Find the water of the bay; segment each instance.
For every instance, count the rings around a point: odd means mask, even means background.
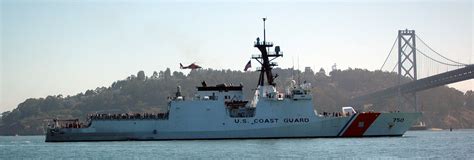
[[[439,131],[409,131],[402,137],[355,138],[315,138],[293,139],[262,139],[240,140],[203,140],[181,141],[132,141],[110,142],[84,142],[62,143],[44,143],[44,136],[0,136],[0,159],[197,159],[267,159],[303,159],[330,158],[367,159],[431,158],[440,159],[474,159],[474,129],[469,130]]]

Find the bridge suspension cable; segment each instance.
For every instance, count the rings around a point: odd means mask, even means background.
[[[398,65],[398,63],[392,68],[391,72],[394,72]]]
[[[467,66],[468,64],[461,63],[450,59],[444,56],[437,52],[424,42],[419,36],[415,35],[417,39],[421,41],[425,46],[433,52],[445,59],[454,63],[459,64],[456,66]],[[449,65],[450,64],[447,64],[437,61],[427,56],[429,58],[439,63],[445,64],[445,65]],[[422,53],[422,54],[426,56],[426,55]],[[450,65],[452,66],[453,66],[455,65]]]
[[[417,48],[416,49],[417,51],[426,57],[432,60],[441,64],[447,65],[450,66],[458,66],[456,67],[461,66],[466,66],[468,65],[458,64],[451,64],[439,61],[427,55],[421,51]]]
[[[389,53],[386,58],[384,62],[380,68],[381,71],[389,58],[395,46],[397,41],[398,41],[398,37],[396,37],[394,42],[391,48]]]

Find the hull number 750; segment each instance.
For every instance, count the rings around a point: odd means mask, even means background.
[[[393,118],[393,122],[404,122],[404,118]]]

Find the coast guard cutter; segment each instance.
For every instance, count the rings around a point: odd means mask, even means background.
[[[277,92],[272,69],[276,64],[271,61],[283,55],[279,46],[274,46],[274,52],[268,52],[274,44],[265,40],[265,20],[264,18],[264,36],[263,41],[257,40],[253,45],[262,53],[251,57],[261,64],[258,86],[251,101],[243,100],[243,85],[222,85],[209,86],[204,82],[197,88],[197,92],[193,98],[182,97],[179,86],[175,97],[171,98],[168,104],[168,111],[164,113],[118,114],[94,114],[89,116],[86,122],[81,122],[77,119],[67,120],[53,120],[47,129],[46,142],[91,141],[149,140],[184,140],[207,139],[236,139],[259,138],[289,138],[312,137],[361,137],[384,136],[402,136],[421,115],[421,113],[356,112],[352,107],[343,107],[341,112],[335,113],[319,113],[313,109],[313,102],[309,84],[297,84],[293,82],[284,93]]]

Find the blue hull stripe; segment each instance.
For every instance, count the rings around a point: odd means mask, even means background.
[[[342,132],[347,128],[352,121],[353,121],[354,117],[356,117],[357,114],[358,116],[357,112],[356,114],[353,114],[349,120],[350,121],[346,121],[348,122],[344,125],[344,128],[343,126],[337,135],[340,136],[341,136]]]

